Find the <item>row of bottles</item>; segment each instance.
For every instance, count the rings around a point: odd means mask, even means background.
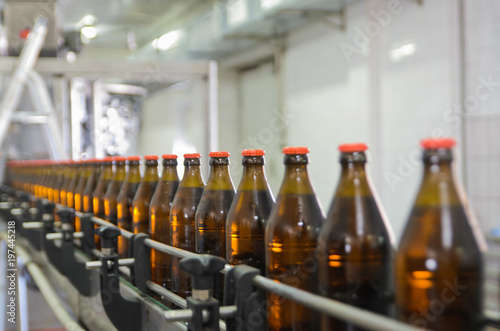
[[[39,161],[10,163],[7,175],[11,185],[39,197],[95,215],[134,233],[147,232],[153,239],[188,251],[222,256],[232,265],[245,264],[258,268],[268,277],[286,284],[390,317],[396,315],[403,322],[434,330],[480,330],[482,321],[482,269],[481,240],[474,231],[455,186],[452,170],[452,139],[430,139],[422,141],[424,169],[424,177],[397,253],[391,229],[366,177],[366,144],[346,144],[339,146],[341,176],[326,218],[308,176],[308,149],[304,147],[284,147],[285,174],[276,201],[268,185],[264,169],[264,150],[246,150],[242,152],[243,175],[236,192],[229,173],[229,152],[210,152],[210,173],[206,186],[201,173],[201,154],[184,154],[184,175],[181,181],[177,173],[177,155],[162,155],[162,175],[158,175],[158,156],[145,156],[144,177],[140,172],[140,157],[119,157],[79,162],[59,162]],[[268,292],[267,303],[268,330],[362,330],[354,326],[333,318],[318,315],[305,307]],[[190,277],[179,268],[179,259],[154,250],[151,257],[153,281],[183,297],[191,296]],[[122,257],[128,256],[128,241],[120,236],[117,249]],[[215,280],[215,297],[222,299],[223,275]],[[79,220],[75,218],[75,229],[79,230]]]

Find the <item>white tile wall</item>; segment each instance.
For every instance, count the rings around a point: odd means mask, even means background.
[[[465,179],[459,171],[458,178],[466,180],[466,189],[476,214],[484,230],[500,225],[495,215],[499,214],[499,204],[500,114],[500,86],[494,86],[490,94],[462,117],[460,113],[461,69],[465,75],[465,96],[473,96],[482,79],[500,81],[500,14],[500,0],[465,0],[465,68],[460,68],[458,4],[455,0],[425,1],[420,6],[415,1],[401,0],[401,12],[391,16],[390,23],[373,36],[347,61],[340,46],[347,44],[356,46],[361,31],[377,22],[371,13],[387,9],[388,0],[372,1],[360,0],[348,6],[346,13],[347,29],[341,32],[320,23],[312,24],[293,33],[289,38],[284,60],[284,112],[293,117],[285,130],[269,141],[260,139],[260,146],[244,144],[267,128],[277,105],[278,79],[270,64],[238,73],[229,68],[220,76],[220,147],[232,152],[232,164],[240,164],[240,148],[267,148],[268,174],[273,191],[277,191],[283,173],[281,145],[308,145],[311,150],[310,174],[319,197],[326,211],[339,176],[337,145],[342,142],[365,141],[370,145],[370,169],[373,182],[397,236],[401,234],[421,178],[418,142],[422,137],[434,135],[455,135],[461,140],[460,133],[465,132],[465,143],[456,152],[460,170],[465,169]],[[154,101],[146,106],[153,109],[147,122],[164,115],[159,109],[182,109],[181,100],[171,94]],[[405,45],[414,45],[414,53],[395,61],[391,57],[391,52]],[[168,149],[171,139],[165,131],[157,127],[164,143],[155,145],[155,153]],[[148,142],[159,137],[155,132],[143,134],[144,149],[153,151]],[[193,130],[188,136],[196,144],[204,144]],[[402,182],[393,184],[386,178],[388,174],[397,175]],[[234,57],[220,62],[220,67],[237,62]],[[201,125],[195,125],[194,130],[203,130]]]
[[[465,121],[467,145],[467,178],[472,205],[484,230],[500,227],[499,215],[500,211],[500,99],[500,59],[500,2],[489,0],[476,1],[472,0],[465,0],[465,29],[466,33],[465,46],[466,75],[465,80],[465,96],[474,95],[481,77],[487,80],[490,75],[497,85],[493,86],[490,95],[479,103],[479,110],[475,112]]]

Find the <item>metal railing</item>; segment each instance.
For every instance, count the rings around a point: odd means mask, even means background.
[[[422,329],[397,321],[393,319],[364,310],[341,302],[304,291],[268,278],[260,275],[257,275],[252,278],[252,284],[256,287],[267,292],[274,293],[282,297],[300,304],[308,308],[366,329],[376,331],[422,331]],[[197,254],[192,252],[187,251],[150,239],[145,239],[144,244],[150,248],[175,257],[182,258],[197,256]],[[186,308],[187,304],[185,299],[148,279],[146,282],[146,287],[153,292],[165,298],[179,307]],[[103,226],[111,226],[119,229],[122,236],[128,239],[132,239],[133,233],[120,228],[116,225],[97,217],[90,217],[91,222]],[[220,306],[221,317],[235,316],[236,311],[236,306]],[[227,263],[225,267],[221,272],[225,273],[233,268],[235,268]],[[75,216],[82,217],[89,215],[80,212],[75,212]],[[220,326],[222,330],[226,329],[224,321],[220,321]],[[0,209],[8,209],[8,205],[1,205]],[[170,320],[172,320],[172,311],[164,311],[169,313]],[[97,257],[101,253],[97,250],[93,250]],[[68,208],[61,205],[56,205],[57,208]],[[183,314],[179,313],[179,320],[183,318]]]

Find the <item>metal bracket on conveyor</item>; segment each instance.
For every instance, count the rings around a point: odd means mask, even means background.
[[[151,292],[146,285],[146,281],[151,280],[150,250],[151,249],[144,244],[145,239],[149,239],[149,235],[143,233],[139,233],[133,235],[130,239],[131,247],[130,251],[133,258],[133,264],[131,268],[131,281],[133,285],[143,292],[146,293]]]
[[[225,276],[224,303],[225,306],[236,305],[237,314],[238,318],[232,318],[226,319],[227,330],[253,330],[258,329],[265,330],[266,302],[266,293],[256,288],[252,285],[252,279],[256,276],[260,275],[260,270],[246,265],[239,265],[228,270]]]
[[[26,238],[37,251],[41,251],[41,229],[43,226],[41,219],[34,223],[34,216],[39,211],[35,208],[31,209],[31,200],[29,194],[25,192],[18,192],[17,195],[19,203],[19,208],[15,208],[11,210],[11,213],[17,217],[18,223],[17,221],[19,231],[22,236]]]
[[[64,264],[63,260],[62,249],[55,244],[55,241],[50,239],[50,235],[56,232],[54,228],[54,212],[55,206],[54,204],[44,200],[39,200],[38,208],[41,213],[41,217],[43,225],[42,231],[41,235],[42,247],[50,262],[60,273],[64,275]]]
[[[141,305],[138,299],[129,299],[125,298],[120,294],[119,257],[116,252],[117,238],[120,234],[120,230],[112,226],[103,226],[98,229],[98,233],[101,239],[101,246],[102,256],[99,257],[100,261],[87,262],[87,268],[94,268],[96,264],[100,268],[101,290],[101,297],[104,309],[109,319],[118,330],[141,330],[142,318],[142,312]]]
[[[78,261],[75,255],[74,242],[73,244],[74,235],[71,223],[74,217],[74,209],[62,208],[57,211],[57,214],[60,218],[62,225],[62,231],[61,236],[62,242],[61,246],[62,254],[62,258],[64,266],[64,273],[73,285],[79,292],[82,295],[87,297],[95,295],[98,291],[97,287],[91,285],[97,283],[99,273],[95,270],[88,270],[86,267],[86,263]]]
[[[93,251],[96,247],[95,242],[95,234],[97,230],[94,224],[91,220],[94,215],[90,213],[87,213],[80,217],[81,231],[81,250],[89,256],[92,256]]]
[[[187,298],[187,310],[179,310],[164,312],[165,319],[170,322],[184,321],[188,321],[188,330],[219,330],[220,302],[213,297],[214,277],[225,267],[225,260],[219,257],[208,255],[198,255],[200,256],[184,258],[180,263],[180,268],[190,274],[192,278],[192,296]]]

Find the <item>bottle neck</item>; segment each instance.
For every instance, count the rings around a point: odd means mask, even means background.
[[[201,172],[199,160],[197,163],[193,164],[191,162],[187,162],[185,161],[184,163],[185,167],[184,174],[183,178],[179,185],[179,187],[204,187],[205,185]]]
[[[126,181],[130,183],[139,183],[141,180],[140,167],[139,162],[135,163],[131,163],[129,164],[129,168],[127,174]]]
[[[110,162],[110,164],[104,164],[102,169],[101,178],[105,180],[111,180],[111,179],[113,176],[113,166]]]
[[[263,164],[244,164],[243,175],[240,183],[238,187],[238,191],[265,191],[269,190],[267,179],[265,173]]]
[[[124,180],[126,176],[126,172],[125,163],[123,162],[119,162],[116,164],[116,168],[112,178],[113,181],[122,181]]]
[[[159,178],[158,173],[158,168],[157,170],[158,165],[157,161],[149,160],[147,160],[146,163],[145,171],[143,179],[143,182],[157,182]]]
[[[211,165],[211,169],[209,177],[206,188],[208,190],[230,190],[234,191],[234,186],[230,177],[228,164],[220,164],[214,163],[216,164]]]
[[[424,169],[423,181],[416,202],[417,205],[457,205],[461,204],[456,188],[452,165],[452,161],[453,159],[451,150],[443,149],[438,150],[425,150],[423,155]]]
[[[338,186],[336,191],[335,196],[349,197],[360,196],[373,196],[367,179],[367,175],[365,170],[366,162],[366,157],[364,153],[360,152],[356,152],[354,153],[341,153],[340,161],[341,165],[341,174]]]
[[[307,155],[285,155],[285,173],[284,177],[279,193],[280,195],[287,194],[314,194],[314,191],[308,175],[307,167],[308,163]]]
[[[173,163],[174,162],[167,163],[163,162],[163,168],[161,178],[162,181],[166,182],[175,181],[179,181],[179,179],[177,171],[177,162]]]

